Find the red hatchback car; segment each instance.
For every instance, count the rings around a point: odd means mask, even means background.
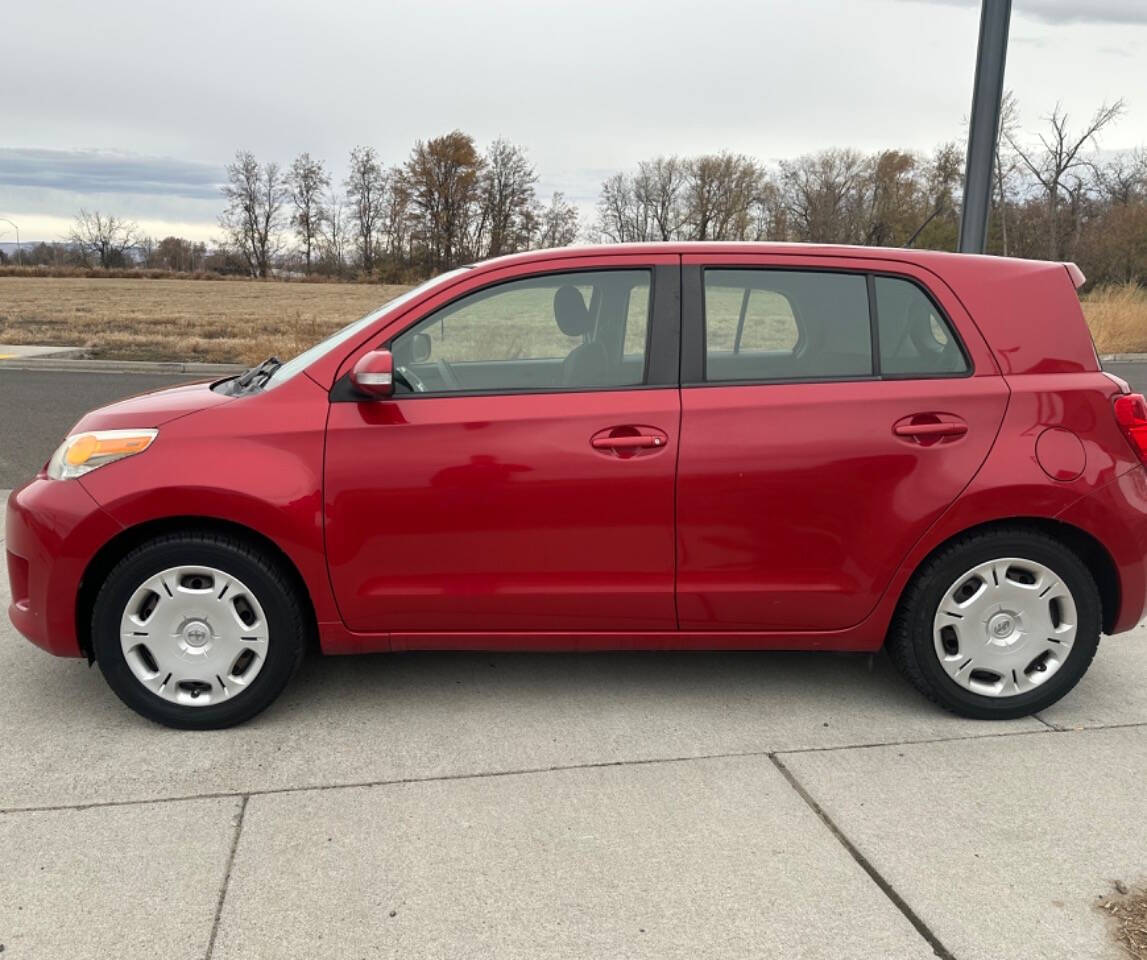
[[[976,718],[1014,718],[1046,707],[1074,687],[1094,657],[1100,636],[1134,628],[1147,598],[1147,404],[1100,367],[1074,288],[1083,277],[1070,265],[886,249],[742,244],[658,244],[532,252],[453,271],[415,289],[286,363],[270,360],[236,378],[166,389],[88,413],[37,477],[9,498],[6,547],[15,627],[52,654],[93,658],[118,696],[144,716],[180,728],[224,727],[248,719],[278,696],[313,640],[327,653],[437,649],[808,649],[873,652],[885,644],[911,683],[942,706]]]

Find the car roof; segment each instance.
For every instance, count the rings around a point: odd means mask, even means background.
[[[472,264],[476,268],[481,269],[556,259],[616,255],[710,255],[714,254],[743,255],[816,256],[858,258],[917,264],[942,275],[955,268],[962,274],[969,270],[981,269],[996,274],[1012,271],[1022,272],[1064,265],[1050,262],[899,247],[882,247],[851,245],[777,242],[713,241],[666,242],[583,245],[536,250],[508,255]]]

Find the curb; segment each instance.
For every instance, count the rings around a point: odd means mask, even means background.
[[[171,361],[140,361],[77,359],[73,360],[49,357],[41,359],[29,358],[13,358],[9,360],[0,360],[0,369],[26,370],[50,372],[97,373],[181,374],[211,376],[236,374],[246,368],[239,364],[227,364]]]
[[[1101,362],[1137,362],[1135,363],[1147,362],[1147,353],[1115,353],[1117,354],[1100,355]]]

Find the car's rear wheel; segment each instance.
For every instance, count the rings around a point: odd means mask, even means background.
[[[217,534],[187,533],[160,537],[135,548],[114,567],[95,599],[92,618],[92,643],[95,657],[110,686],[126,704],[148,719],[182,729],[210,729],[230,726],[245,721],[268,706],[277,697],[300,662],[307,635],[307,615],[294,586],[274,559],[240,539]]]
[[[1004,528],[966,536],[943,549],[918,571],[903,598],[889,636],[889,651],[900,670],[926,696],[956,713],[980,719],[1011,719],[1047,708],[1071,690],[1087,670],[1099,643],[1101,616],[1099,591],[1085,564],[1067,547],[1041,532],[1022,528]]]

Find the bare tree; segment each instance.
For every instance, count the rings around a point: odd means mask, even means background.
[[[1004,149],[1004,143],[1010,144],[1017,134],[1019,126],[1019,111],[1018,102],[1013,91],[1007,90],[1002,99],[998,133],[995,151],[995,166],[997,197],[997,213],[1000,223],[1002,250],[1004,256],[1008,255],[1007,219],[1009,196],[1009,185],[1017,169],[1018,160],[1014,154],[1006,155]]]
[[[640,162],[635,174],[618,173],[603,182],[598,203],[597,233],[608,242],[637,242],[683,240],[730,240],[756,238],[775,218],[764,208],[774,200],[764,168],[748,157],[724,153],[687,159],[671,156]]]
[[[293,212],[291,220],[304,253],[306,274],[311,272],[313,251],[317,245],[323,216],[322,201],[323,191],[329,187],[330,179],[322,161],[314,160],[305,152],[295,158],[287,175],[287,180]]]
[[[649,161],[642,161],[633,182],[633,190],[637,204],[646,211],[659,240],[668,241],[677,238],[687,214],[682,206],[681,197],[691,170],[689,165],[676,156],[662,156]]]
[[[561,192],[555,191],[552,195],[550,204],[536,213],[537,232],[534,244],[535,248],[547,248],[567,246],[574,242],[578,234],[579,220],[577,208],[572,204],[568,203]]]
[[[523,149],[503,139],[494,141],[486,152],[480,186],[481,195],[479,220],[473,243],[475,255],[494,257],[524,249],[528,244],[535,227],[533,211],[537,176]]]
[[[1086,274],[1110,281],[1125,283],[1147,279],[1147,152],[1140,148],[1110,157],[1097,171],[1095,208],[1083,232],[1083,254],[1086,259]]]
[[[865,158],[854,150],[827,150],[781,163],[781,181],[784,198],[798,240],[810,242],[857,243],[860,239],[858,228],[858,188],[865,174]]]
[[[400,168],[396,167],[387,172],[381,231],[386,257],[396,265],[411,259],[413,255],[410,247],[411,219],[411,198],[410,189]]]
[[[153,236],[149,235],[143,235],[137,239],[134,245],[140,262],[146,267],[150,268],[154,266],[156,261],[156,254],[157,242]]]
[[[355,146],[350,155],[350,171],[345,182],[347,197],[349,204],[349,221],[355,232],[360,264],[365,272],[370,273],[375,267],[377,256],[377,236],[383,217],[386,189],[386,177],[374,147]]]
[[[135,243],[139,236],[139,227],[135,222],[122,219],[112,214],[103,214],[99,211],[90,212],[81,209],[74,222],[67,239],[77,250],[83,261],[88,265],[94,256],[102,269],[124,265],[124,252]]]
[[[220,218],[220,225],[227,232],[230,242],[246,263],[252,276],[266,278],[270,273],[273,260],[279,250],[284,219],[284,207],[288,194],[285,178],[278,164],[273,162],[260,164],[251,152],[239,150],[227,170],[227,182],[222,189],[228,206]]]
[[[1099,191],[1106,201],[1119,206],[1126,206],[1139,201],[1147,200],[1147,150],[1141,147],[1133,151],[1116,154],[1096,169],[1096,180]]]
[[[1008,142],[1044,193],[1047,219],[1047,248],[1049,260],[1066,260],[1059,221],[1060,203],[1066,197],[1072,202],[1073,213],[1077,212],[1081,192],[1084,187],[1082,172],[1088,170],[1089,162],[1081,153],[1087,144],[1095,145],[1099,134],[1124,112],[1124,101],[1120,99],[1111,104],[1102,103],[1082,130],[1070,132],[1068,115],[1058,103],[1047,120],[1049,129],[1038,137],[1040,144],[1038,149],[1025,149],[1018,144],[1015,136],[1008,137]],[[1072,218],[1078,233],[1078,219]]]
[[[340,275],[345,270],[350,239],[350,219],[346,203],[342,197],[331,191],[322,205],[323,216],[318,226],[319,232],[318,240],[322,255],[329,269]]]
[[[637,190],[632,176],[621,172],[610,177],[603,182],[597,206],[598,216],[597,231],[604,240],[617,243],[634,242],[644,242],[654,239],[654,230],[652,217],[643,194]]]

